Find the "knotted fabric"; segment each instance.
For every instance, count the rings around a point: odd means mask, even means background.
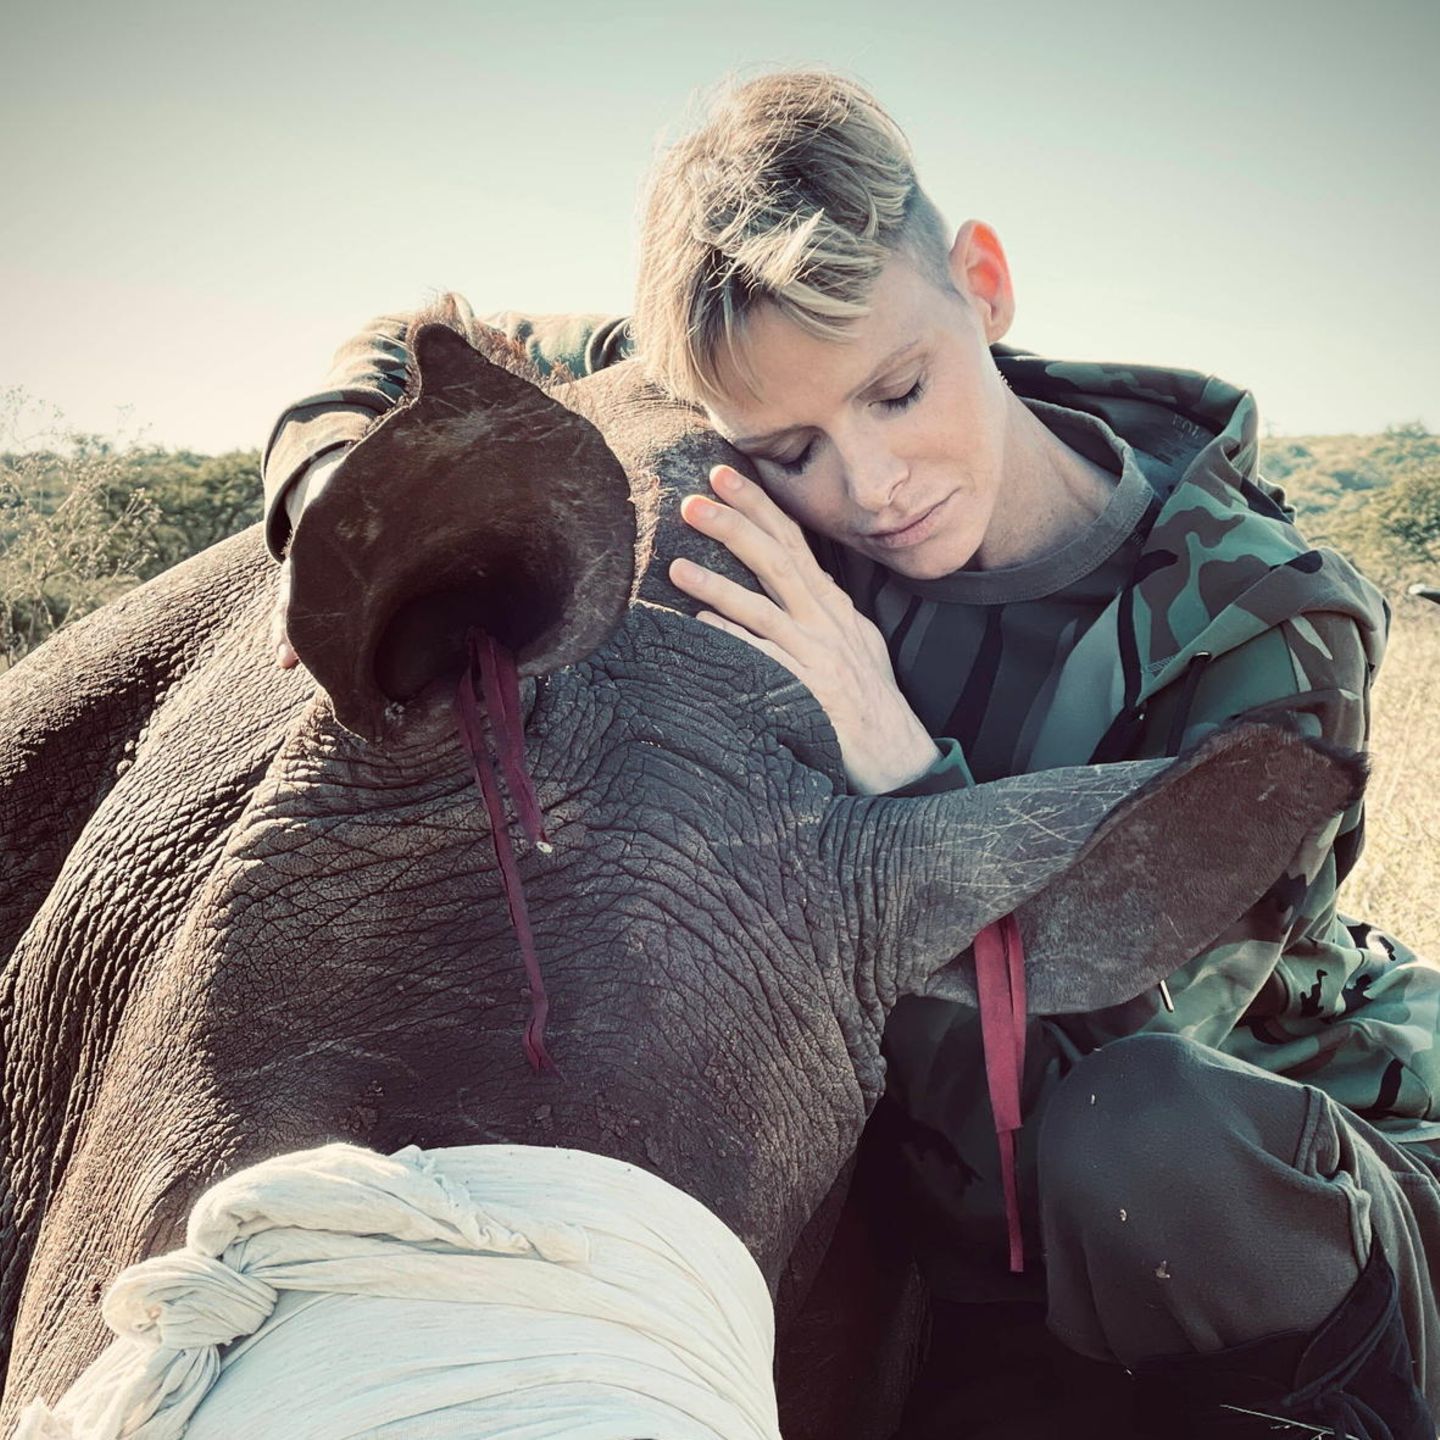
[[[334,1144],[265,1161],[216,1184],[195,1203],[183,1249],[128,1267],[107,1290],[101,1310],[117,1337],[52,1409],[37,1399],[23,1413],[15,1440],[274,1440],[345,1440],[349,1437],[631,1440],[640,1434],[687,1440],[779,1440],[772,1373],[773,1312],[764,1278],[740,1240],[700,1202],[635,1166],[578,1150],[505,1145],[402,1150],[389,1157],[353,1145]]]

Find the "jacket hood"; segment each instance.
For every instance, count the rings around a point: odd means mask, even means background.
[[[1031,757],[1032,769],[1115,756],[1094,754],[1103,740],[1161,690],[1183,678],[1197,660],[1207,663],[1281,624],[1321,611],[1341,612],[1358,623],[1371,665],[1379,665],[1388,626],[1389,609],[1380,591],[1336,551],[1310,546],[1298,530],[1283,491],[1258,473],[1258,408],[1250,392],[1199,372],[1148,366],[1047,360],[998,344],[991,349],[1003,377],[1018,395],[1084,411],[1100,418],[1135,450],[1160,462],[1150,473],[1169,473],[1173,481],[1157,490],[1133,579],[1084,635],[1065,664],[1051,709],[1067,719],[1043,728]],[[1095,748],[1077,755],[1087,737]]]

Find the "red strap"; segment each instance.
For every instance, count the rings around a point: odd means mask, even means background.
[[[489,635],[472,629],[469,634],[471,672],[479,671],[486,710],[491,720],[491,731],[496,736],[500,766],[520,825],[528,840],[543,853],[549,853],[552,848],[545,833],[543,819],[526,766],[523,723],[519,715],[519,681],[513,653]]]
[[[1023,1272],[1024,1258],[1015,1167],[1015,1138],[1021,1123],[1020,1087],[1024,1064],[1026,1009],[1023,944],[1018,924],[1012,914],[986,927],[973,939],[976,975],[987,1082],[997,1136],[1009,1240],[1009,1266],[1012,1273]]]
[[[529,983],[531,1014],[521,1042],[533,1070],[559,1072],[544,1042],[549,1002],[535,948],[523,887],[499,785],[499,774],[503,772],[519,819],[532,842],[544,843],[543,824],[524,762],[523,733],[519,719],[518,682],[512,656],[490,638],[472,629],[468,635],[468,663],[456,690],[454,703],[462,744],[469,754],[490,820],[491,835],[513,928],[517,937]],[[475,679],[479,678],[489,721],[488,737],[476,695]]]

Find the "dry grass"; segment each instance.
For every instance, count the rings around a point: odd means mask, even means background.
[[[1433,962],[1440,964],[1440,715],[1440,605],[1405,598],[1396,603],[1389,648],[1375,688],[1372,733],[1372,775],[1367,798],[1365,853],[1342,889],[1338,904],[1345,913],[1377,924]]]

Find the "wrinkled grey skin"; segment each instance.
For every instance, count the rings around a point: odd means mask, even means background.
[[[529,1003],[482,807],[448,709],[455,655],[436,653],[420,695],[380,711],[368,675],[327,695],[312,679],[344,649],[373,656],[384,640],[353,635],[363,597],[305,612],[303,545],[370,513],[338,478],[296,532],[291,632],[306,668],[277,672],[264,642],[275,572],[255,526],[62,632],[0,683],[0,822],[4,839],[5,1317],[16,1317],[5,1427],[33,1393],[56,1397],[104,1343],[96,1301],[119,1267],[179,1243],[191,1199],[214,1179],[270,1154],[343,1138],[384,1150],[493,1141],[577,1145],[641,1164],[702,1199],[744,1239],[774,1287],[849,1158],[884,1081],[878,1047],[886,1012],[904,991],[974,996],[963,951],[982,924],[1020,907],[1035,1010],[1082,1008],[1128,998],[1173,969],[1264,891],[1300,838],[1350,802],[1354,771],[1282,733],[1232,735],[1200,761],[1069,770],[917,801],[848,797],[836,739],[810,692],[755,649],[698,623],[663,573],[674,553],[743,575],[672,513],[714,462],[739,460],[693,413],[660,400],[627,364],[559,391],[539,408],[583,410],[602,430],[635,510],[634,561],[588,591],[593,564],[541,577],[560,593],[553,630],[522,643],[523,699],[527,759],[555,848],[547,857],[520,845],[520,864],[552,1005],[548,1042],[563,1075],[533,1075],[519,1047]],[[396,544],[412,599],[435,569],[423,507],[395,473],[387,534],[419,516],[417,540]],[[1231,862],[1188,899],[1149,895],[1146,876],[1188,876],[1221,844]],[[537,444],[554,487],[577,452],[563,415]],[[483,483],[457,487],[478,548],[496,523]],[[1266,784],[1298,797],[1254,833],[1249,796]],[[835,1434],[873,1434],[887,1419],[855,1411]],[[336,711],[384,723],[373,742],[341,726]],[[423,374],[460,361],[442,345],[420,361]]]

